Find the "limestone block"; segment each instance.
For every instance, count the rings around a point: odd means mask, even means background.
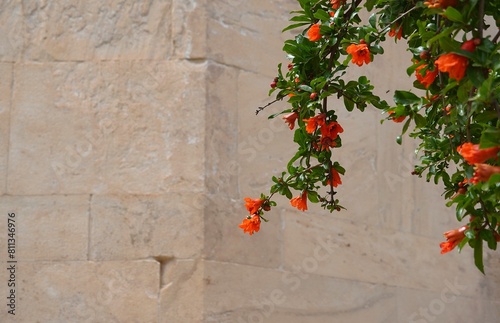
[[[311,215],[305,216],[290,212],[284,218],[285,225],[283,243],[286,246],[284,250],[285,268],[293,268],[307,262],[316,249],[322,246],[331,256],[316,267],[316,274],[403,287],[438,291],[442,288],[444,280],[456,277],[467,277],[467,289],[463,291],[464,296],[478,295],[485,287],[483,283],[483,276],[473,265],[471,250],[464,249],[460,255],[456,252],[444,255],[440,255],[439,241],[383,228],[376,228],[363,224],[349,222],[336,218]]]
[[[22,5],[21,1],[13,0],[5,0],[0,3],[0,61],[13,61],[20,58],[24,43],[23,32],[24,30],[22,12]],[[2,73],[3,77],[6,75]]]
[[[159,263],[155,261],[113,262],[26,262],[18,263],[16,293],[18,303],[14,321],[11,315],[7,316],[3,307],[1,314],[2,322],[52,322],[56,323],[75,322],[132,322],[136,323],[149,322],[157,322],[158,313],[157,306],[159,290]],[[1,281],[6,281],[5,276],[6,270],[2,270],[0,274]]]
[[[5,193],[7,174],[8,151],[9,147],[10,108],[11,102],[12,68],[13,70],[12,64],[8,63],[0,63],[0,73],[2,76],[0,79],[0,195]]]
[[[209,283],[204,277],[204,262],[199,260],[186,259],[182,260],[177,259],[167,263],[163,271],[162,280],[162,285],[159,304],[159,322],[163,323],[178,322],[203,322],[203,307],[205,298],[209,299],[218,296],[205,294],[205,285]]]
[[[79,61],[97,59],[103,60],[128,59],[157,59],[166,57],[172,54],[170,16],[170,1],[157,0],[151,1],[132,1],[116,0],[108,1],[104,4],[97,1],[80,1],[74,0],[61,2],[57,1],[53,2],[26,0],[23,4],[27,47],[23,57],[28,60],[59,61]]]
[[[224,198],[219,195],[207,196],[205,209],[204,254],[204,259],[211,259],[226,262],[231,262],[256,266],[278,268],[282,262],[282,248],[281,244],[282,238],[282,224],[279,212],[270,213],[267,217],[270,221],[266,223],[262,223],[260,231],[251,236],[244,232],[238,226],[249,213],[245,208],[243,199],[232,200]]]
[[[90,246],[91,259],[102,260],[141,259],[143,258],[162,256],[185,258],[190,258],[201,254],[203,239],[203,210],[197,208],[196,201],[201,201],[201,194],[186,194],[172,193],[167,195],[155,196],[133,196],[129,195],[113,196],[93,196],[91,210],[92,216]]]
[[[179,58],[198,59],[206,57],[207,45],[207,15],[206,0],[193,0],[189,1],[181,0],[173,0],[172,5],[171,24],[173,49],[175,57]]]
[[[233,68],[213,63],[209,63],[207,71],[207,99],[205,157],[205,165],[206,173],[205,182],[207,190],[212,194],[222,194],[226,196],[237,197],[239,193],[234,189],[237,185],[238,174],[241,170],[238,164],[237,153],[238,104],[237,96],[238,90],[238,85],[236,81],[238,72]]]
[[[156,193],[180,190],[203,191],[203,155],[205,116],[205,95],[204,78],[205,64],[195,64],[187,62],[125,62],[115,61],[100,64],[82,63],[22,64],[16,72],[16,81],[11,126],[12,145],[10,149],[9,192],[13,194],[80,193]]]
[[[273,1],[272,7],[267,1],[258,0],[250,1],[239,0],[235,1],[225,0],[221,1],[208,1],[208,32],[207,36],[208,48],[208,56],[218,62],[267,75],[275,75],[278,61],[286,61],[286,55],[281,50],[283,41],[292,37],[290,33],[282,34],[281,30],[286,27],[289,17],[288,13],[292,10],[299,10],[297,2],[286,0]],[[274,60],[269,58],[274,56]]]
[[[390,287],[328,277],[316,275],[312,272],[300,275],[294,272],[273,270],[257,267],[215,262],[206,262],[205,269],[206,292],[214,297],[205,299],[205,322],[216,322],[220,323],[233,322],[295,322],[299,323],[334,322],[396,322],[397,312],[396,303],[396,290]]]
[[[447,322],[451,323],[456,322],[496,322],[500,313],[498,309],[498,303],[488,301],[475,298],[461,296],[464,289],[467,288],[465,277],[455,277],[455,279],[447,279],[439,292],[432,292],[408,289],[398,289],[397,295],[399,308],[398,315],[398,322]]]
[[[6,251],[7,236],[7,216],[10,212],[16,214],[12,218],[15,225],[16,260],[25,261],[37,261],[48,260],[52,261],[71,260],[86,260],[88,255],[89,196],[78,195],[80,196],[0,196],[0,232],[5,233],[0,242],[0,247]]]

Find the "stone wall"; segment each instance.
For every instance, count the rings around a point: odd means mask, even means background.
[[[341,112],[339,118],[345,130],[339,160],[348,169],[338,196],[349,210],[331,215],[312,205],[308,213],[296,212],[282,198],[259,233],[249,238],[237,226],[246,213],[242,203],[243,196],[256,196],[267,189],[271,176],[281,171],[291,153],[291,133],[280,119],[269,122],[265,116],[284,107],[278,103],[256,117],[255,108],[270,101],[266,94],[279,62],[286,62],[280,43],[291,35],[279,33],[287,24],[288,12],[297,8],[295,0],[214,0],[85,1],[3,0],[0,4],[0,256],[3,269],[15,264],[15,316],[8,314],[11,271],[0,269],[0,322],[380,322],[496,322],[500,306],[498,254],[487,254],[485,277],[474,268],[470,250],[440,256],[438,246],[442,232],[457,226],[453,210],[445,207],[439,188],[410,176],[414,146],[407,140],[401,148],[393,140],[400,131],[399,124],[378,124],[382,116],[376,111],[349,114]],[[406,66],[409,58],[394,45],[387,45],[395,51],[354,72],[365,73],[378,85],[381,93],[410,85],[412,81],[393,66]],[[15,214],[15,258],[8,259],[8,214]]]

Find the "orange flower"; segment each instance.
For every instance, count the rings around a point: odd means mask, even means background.
[[[245,202],[246,202],[245,206],[251,215],[257,213],[262,205],[264,201],[265,200],[257,199],[253,199],[246,197],[248,198],[244,198]]]
[[[436,66],[440,72],[447,72],[450,78],[457,79],[455,80],[460,81],[465,75],[466,70],[468,65],[468,60],[466,57],[453,53],[448,53],[440,56],[435,62]]]
[[[433,83],[438,73],[438,70],[436,69],[433,71],[426,69],[425,74],[423,77],[420,71],[423,69],[428,67],[428,65],[426,64],[422,64],[416,68],[416,77],[419,82],[427,88]]]
[[[244,233],[249,233],[249,235],[253,235],[254,232],[258,232],[260,229],[261,220],[259,216],[256,214],[255,214],[247,216],[239,226],[242,230],[243,228]]]
[[[476,164],[480,164],[491,158],[496,157],[498,152],[500,151],[500,146],[484,149],[479,149],[479,144],[465,143],[456,148],[458,152],[470,165]]]
[[[296,197],[291,199],[290,202],[292,206],[298,208],[296,209],[304,211],[307,210],[307,191],[302,191],[304,192],[300,195]]]
[[[343,5],[345,4],[346,0],[330,0],[331,5],[334,10],[338,9]]]
[[[358,66],[362,66],[364,62],[365,63],[367,64],[371,62],[370,52],[368,48],[367,44],[363,43],[359,44],[352,44],[347,47],[346,50],[348,54],[352,55],[352,62],[358,65]]]
[[[452,250],[465,238],[465,230],[469,229],[467,227],[469,226],[465,225],[461,227],[444,233],[444,235],[448,241],[440,243],[441,250],[441,254],[444,254],[451,251]]]
[[[486,164],[476,164],[474,170],[475,170],[472,180],[471,178],[471,183],[475,184],[479,182],[484,182],[488,181],[490,177],[494,174],[496,174],[500,173],[500,167]]]
[[[310,134],[314,133],[318,125],[321,126],[325,123],[325,116],[324,114],[320,114],[316,116],[308,119],[303,119],[303,121],[307,123],[306,127],[306,131]]]
[[[338,136],[338,134],[343,132],[343,129],[338,122],[331,122],[330,123],[322,125],[320,129],[321,134],[320,143],[320,149],[322,150],[326,150],[330,148],[332,148],[336,146],[336,142],[334,141]]]
[[[402,37],[403,28],[397,24],[395,24],[390,30],[388,34],[391,37],[397,36],[396,37],[399,41]]]
[[[336,169],[335,168],[331,168],[331,178],[330,177],[328,179],[326,184],[331,186],[336,187],[342,183],[340,176],[340,175]],[[333,182],[331,182],[331,180],[332,178]]]
[[[310,41],[314,42],[319,40],[320,38],[321,40],[320,28],[320,24],[318,23],[319,24],[315,24],[310,27],[307,33],[307,35]]]
[[[399,123],[403,122],[406,117],[405,115],[401,115],[403,116],[395,117],[391,117],[392,121],[398,123]],[[395,113],[395,111],[389,111],[389,115],[391,115]]]
[[[295,125],[295,122],[298,117],[298,116],[297,112],[293,112],[288,114],[282,117],[285,121],[285,123],[288,123],[290,130],[293,130]]]
[[[320,129],[322,136],[327,136],[331,138],[332,139],[336,139],[338,136],[338,134],[343,132],[343,128],[341,126],[338,122],[331,122],[327,124],[323,124]]]
[[[456,6],[457,2],[457,0],[429,0],[424,2],[424,4],[429,8],[441,8],[445,9],[449,6],[453,6],[452,7]]]

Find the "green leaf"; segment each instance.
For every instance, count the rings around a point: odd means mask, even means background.
[[[348,98],[349,97],[344,96],[344,104],[346,108],[349,112],[353,110],[354,108],[354,102]]]
[[[371,11],[376,3],[379,1],[377,0],[367,0],[365,4],[365,8],[366,7],[368,11]]]
[[[470,79],[474,86],[477,88],[481,87],[481,86],[485,80],[486,79],[484,75],[484,70],[480,68],[473,67],[467,69],[467,75]]]
[[[393,98],[396,104],[407,105],[415,104],[420,102],[420,97],[408,91],[404,91],[396,90]]]
[[[431,48],[433,43],[438,40],[444,37],[448,37],[455,29],[456,28],[451,27],[442,31],[435,36],[428,40],[426,45],[427,45],[428,48]]]
[[[322,21],[328,21],[330,18],[329,14],[324,10],[323,9],[319,9],[314,13],[314,17]]]
[[[373,13],[369,18],[369,24],[374,28],[376,28],[376,21],[377,17],[375,13]]]
[[[479,237],[474,241],[476,242],[474,245],[474,261],[477,268],[484,274],[485,274],[484,270],[483,259],[483,240]]]
[[[405,134],[409,127],[411,119],[408,119],[403,126],[402,130],[402,134]]]
[[[297,15],[299,16],[295,16],[290,19],[290,21],[303,22],[307,22],[308,24],[312,22],[311,21],[307,16],[303,15]]]
[[[427,120],[423,116],[419,114],[415,114],[414,118],[416,126],[419,128],[422,128],[426,126]]]
[[[374,45],[369,47],[370,52],[376,54],[384,54],[384,49],[379,45]]]
[[[292,24],[284,28],[282,31],[283,32],[293,29],[304,26],[305,25],[311,24],[308,22],[303,22],[305,23],[300,23]]]
[[[318,203],[319,201],[318,193],[314,191],[308,191],[307,198],[308,196],[309,201],[311,201],[313,203]]]
[[[463,18],[461,14],[458,10],[451,6],[448,6],[448,7],[443,14],[447,19],[452,21],[455,22],[463,23]]]
[[[495,147],[500,145],[500,129],[498,128],[488,128],[482,132],[480,140],[480,148],[483,149],[488,148]]]
[[[312,91],[313,93],[313,89],[309,86],[305,85],[299,85],[299,89],[303,90],[303,91],[311,93]]]

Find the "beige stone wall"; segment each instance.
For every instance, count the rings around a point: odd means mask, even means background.
[[[470,250],[440,256],[438,246],[443,231],[457,226],[453,210],[445,207],[438,188],[410,176],[413,146],[407,139],[402,148],[393,140],[400,130],[399,124],[381,124],[378,111],[339,115],[345,131],[338,158],[348,171],[338,195],[349,210],[331,215],[311,206],[308,213],[294,211],[282,198],[258,234],[245,237],[237,226],[245,214],[242,197],[256,196],[267,189],[272,175],[279,172],[291,154],[291,133],[281,120],[267,121],[265,115],[284,107],[276,104],[256,118],[254,108],[269,101],[266,95],[278,61],[286,62],[280,43],[289,36],[279,32],[287,24],[288,12],[297,8],[295,0],[213,0],[87,1],[3,0],[0,4],[0,256],[0,322],[239,322],[497,322],[500,311],[500,263],[497,253],[487,254],[485,277],[474,268]],[[408,56],[392,46],[396,51],[353,73],[368,73],[382,93],[409,85],[411,80],[393,66],[407,65]],[[16,316],[8,315],[9,280],[7,234],[8,213],[16,214]]]

